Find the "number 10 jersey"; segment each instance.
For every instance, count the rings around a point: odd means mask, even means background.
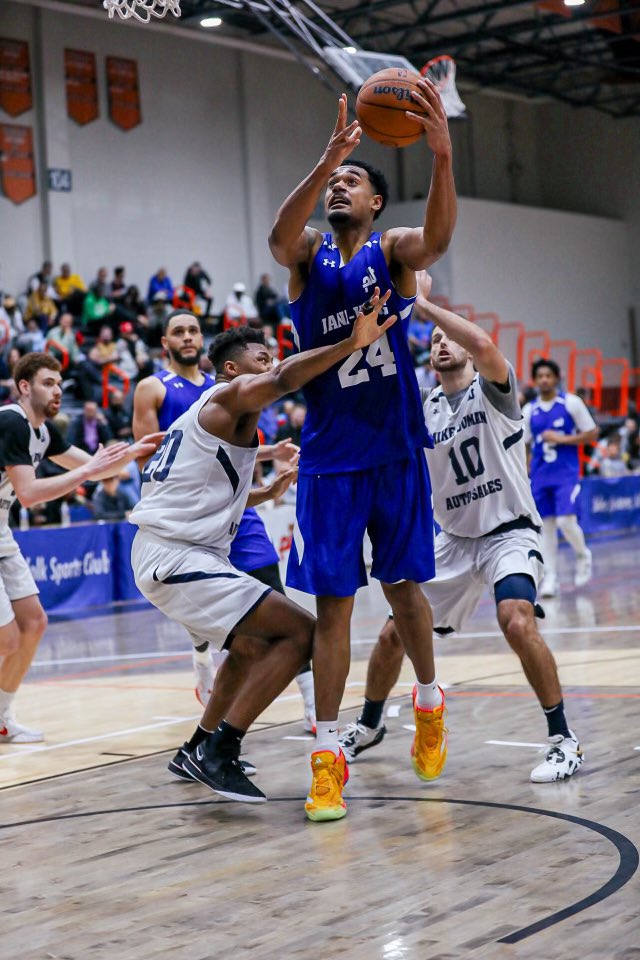
[[[415,297],[405,299],[394,289],[381,245],[381,233],[374,232],[349,262],[343,264],[340,252],[330,233],[323,234],[323,241],[312,263],[304,292],[291,305],[293,331],[297,349],[303,351],[337,343],[349,337],[359,311],[379,286],[381,295],[391,289],[391,295],[381,316],[397,315],[397,321],[380,339],[365,349],[358,350],[307,384],[303,390],[307,408],[301,443],[300,474],[339,473],[365,469],[411,457],[416,449],[430,445],[413,364],[407,340],[407,330]]]
[[[498,386],[485,380],[477,374],[467,389],[447,397],[441,387],[423,392],[425,419],[435,445],[427,454],[433,492],[435,519],[445,532],[459,537],[476,538],[492,533],[498,528],[522,519],[532,528],[540,528],[541,521],[532,496],[526,466],[523,419],[517,399],[517,387],[514,373],[510,367],[508,392],[502,392]]]
[[[246,506],[258,449],[258,436],[251,448],[235,446],[208,433],[198,422],[199,413],[215,391],[227,386],[222,383],[212,387],[172,424],[156,454],[148,461],[142,474],[142,497],[130,515],[130,521],[146,533],[173,544],[194,545],[209,549],[222,558],[226,558]]]

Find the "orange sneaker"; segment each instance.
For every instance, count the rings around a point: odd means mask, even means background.
[[[448,731],[444,724],[444,719],[446,711],[444,692],[439,688],[442,695],[442,704],[438,707],[431,709],[423,709],[417,706],[416,701],[417,690],[414,686],[413,695],[413,702],[416,731],[411,750],[413,768],[417,776],[423,781],[432,781],[438,778],[442,772],[446,763]]]
[[[346,804],[342,797],[342,791],[349,778],[348,768],[342,749],[337,757],[332,751],[318,751],[311,754],[312,784],[305,805],[305,811],[308,818],[315,822],[341,819],[346,815],[347,809]]]

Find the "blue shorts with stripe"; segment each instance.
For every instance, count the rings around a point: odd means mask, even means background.
[[[430,481],[424,452],[419,448],[413,457],[364,470],[331,474],[299,475],[297,492],[296,521],[286,580],[287,585],[317,596],[352,596],[358,588],[368,583],[363,551],[364,536],[367,531],[372,545],[372,576],[386,584],[406,580],[425,582],[435,575],[434,550],[434,529]]]

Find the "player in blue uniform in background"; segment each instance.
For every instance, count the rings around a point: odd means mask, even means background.
[[[553,360],[541,359],[532,365],[532,377],[539,396],[523,408],[525,423],[525,439],[531,450],[530,473],[532,491],[537,508],[543,520],[543,547],[545,574],[540,593],[541,597],[554,597],[558,591],[557,564],[557,529],[560,530],[576,554],[575,587],[584,586],[591,578],[592,558],[576,516],[576,501],[580,488],[578,446],[596,442],[599,432],[594,420],[583,401],[576,395],[559,391],[560,369]]]
[[[347,97],[340,97],[337,124],[320,162],[280,207],[269,240],[274,258],[290,270],[289,289],[294,335],[299,351],[339,342],[349,336],[358,311],[377,290],[389,296],[385,309],[399,320],[372,348],[355,353],[304,387],[308,413],[303,428],[295,530],[286,584],[316,595],[318,620],[313,654],[318,743],[311,759],[312,785],[305,809],[311,820],[338,819],[346,814],[342,790],[348,772],[338,741],[338,713],[349,668],[351,615],[356,590],[367,582],[362,546],[366,529],[373,545],[372,575],[380,580],[416,672],[416,736],[412,750],[414,769],[422,779],[433,779],[440,774],[447,753],[443,695],[435,680],[430,608],[418,584],[434,575],[433,526],[429,481],[423,449],[429,443],[406,333],[416,292],[415,272],[429,266],[446,251],[455,225],[456,203],[447,118],[434,85],[424,79],[417,100],[427,113],[415,118],[425,127],[427,142],[435,156],[424,224],[421,228],[393,228],[379,234],[372,227],[387,201],[385,178],[366,163],[346,161],[361,140],[357,120],[347,125]],[[324,234],[305,226],[325,190],[325,212],[334,234]]]
[[[144,429],[146,424],[154,424],[154,431],[165,430],[180,416],[207,390],[215,384],[215,378],[199,369],[199,361],[205,346],[198,318],[188,311],[174,311],[166,320],[163,327],[162,345],[169,357],[169,368],[156,373],[140,382],[135,390],[133,428],[136,439],[150,432]],[[282,593],[284,589],[279,575],[278,556],[259,515],[253,508],[248,508],[244,514],[230,552],[230,561],[236,568],[253,576]],[[213,686],[214,670],[208,642],[199,649],[194,648],[195,689],[198,700],[206,707]],[[312,731],[315,724],[315,714],[311,666],[306,663],[297,678],[304,702],[305,729]],[[272,459],[289,460],[295,449],[287,439],[278,444],[261,448],[259,459]]]

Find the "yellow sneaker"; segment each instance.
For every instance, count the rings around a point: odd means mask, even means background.
[[[444,718],[446,713],[444,692],[439,688],[442,695],[442,705],[433,709],[422,709],[417,706],[416,701],[417,690],[414,686],[413,695],[413,700],[416,731],[411,750],[412,762],[415,773],[421,780],[430,781],[437,779],[443,771],[447,756],[447,739],[448,731],[444,724]]]
[[[308,818],[313,821],[325,821],[341,819],[346,815],[347,809],[346,804],[342,797],[342,791],[348,780],[348,768],[342,749],[337,757],[332,751],[318,751],[311,754],[312,782],[310,791],[305,804],[305,811]]]

